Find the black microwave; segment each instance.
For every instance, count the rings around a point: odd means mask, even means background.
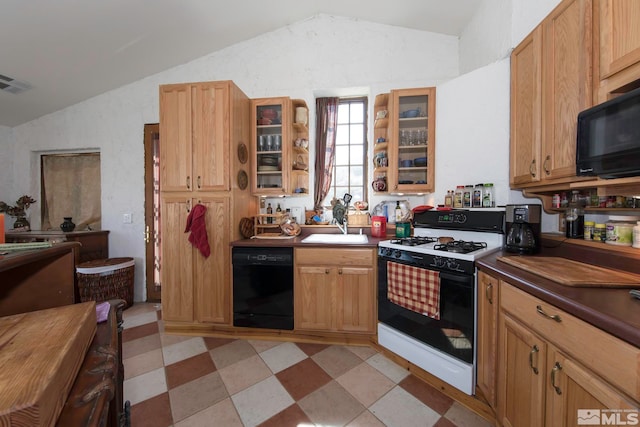
[[[607,179],[640,175],[640,88],[632,91],[581,112],[578,116],[577,129],[576,162],[576,175],[581,176],[596,176]]]

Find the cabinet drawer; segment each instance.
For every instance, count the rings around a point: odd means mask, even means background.
[[[343,266],[356,265],[373,266],[375,254],[373,249],[351,249],[349,248],[341,249],[333,247],[331,248],[295,248],[294,261],[297,264],[326,265],[334,265]]]
[[[501,281],[500,286],[500,305],[502,310],[510,313],[543,337],[596,373],[613,385],[626,393],[636,401],[640,401],[640,349],[633,346],[523,291]]]

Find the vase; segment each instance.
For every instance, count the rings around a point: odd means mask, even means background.
[[[60,227],[63,232],[70,232],[74,230],[76,225],[72,222],[72,217],[64,217],[64,221],[60,226]]]
[[[27,220],[25,216],[17,216],[13,226],[14,229],[25,228],[30,228],[30,224],[28,220]]]

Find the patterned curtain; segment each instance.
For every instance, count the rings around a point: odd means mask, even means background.
[[[316,98],[316,150],[315,163],[314,210],[322,209],[322,202],[328,194],[331,184],[335,159],[335,147],[339,98],[335,97],[329,98]]]

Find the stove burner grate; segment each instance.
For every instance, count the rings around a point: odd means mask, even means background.
[[[473,252],[482,249],[487,248],[487,242],[474,242],[459,240],[448,242],[448,243],[434,245],[433,249],[443,251],[456,253],[460,253],[464,254]]]
[[[407,246],[416,246],[435,242],[438,239],[431,237],[415,236],[413,237],[404,238],[396,239],[392,239],[390,243]]]

